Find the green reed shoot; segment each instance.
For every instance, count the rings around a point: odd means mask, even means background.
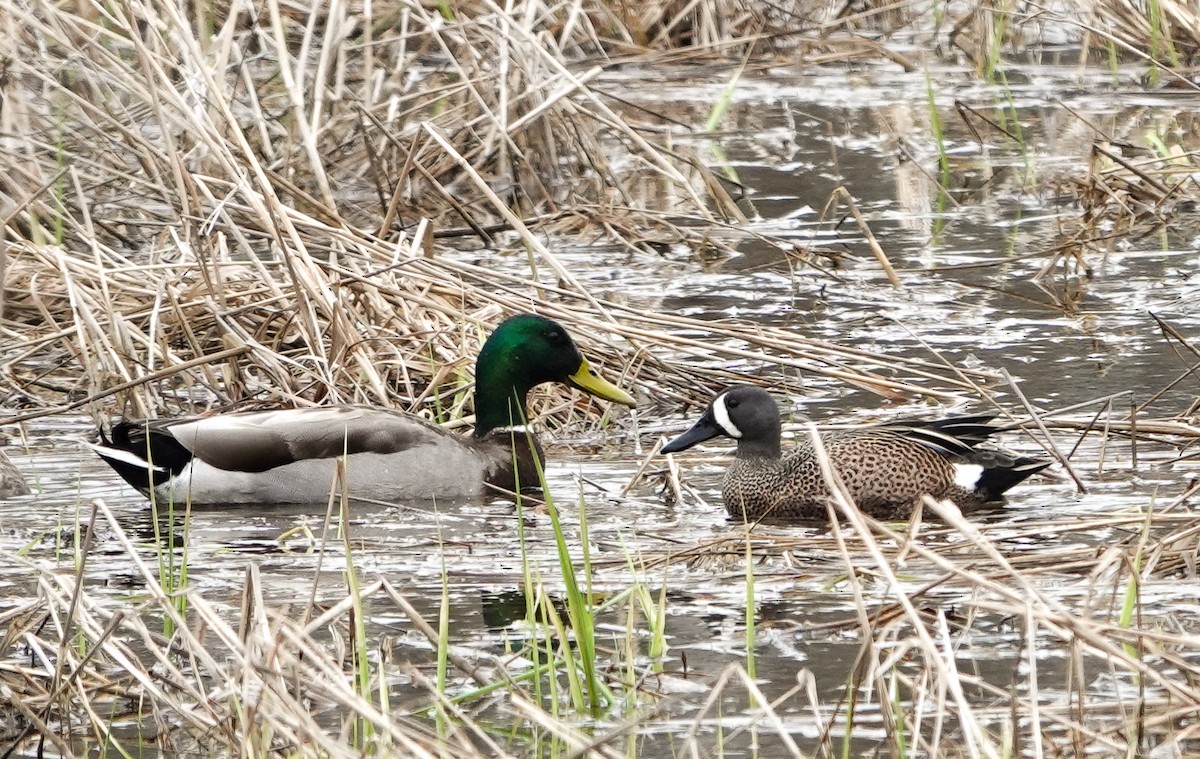
[[[654,662],[655,671],[661,670],[661,660],[668,649],[668,645],[666,641],[666,593],[667,585],[665,574],[657,601],[652,596],[647,588],[639,583],[637,587],[639,600],[642,606],[645,617],[651,633],[647,654]]]
[[[1001,109],[1002,122],[1006,129],[1016,140],[1023,158],[1025,170],[1024,183],[1034,182],[1032,159],[1023,135],[1019,114],[1011,88],[1003,71],[998,71],[998,78],[1001,85],[1004,97],[1004,103]]]
[[[579,491],[578,502],[578,509],[580,529],[583,572],[586,585],[585,598],[589,608],[593,608],[595,604],[592,582],[593,577],[591,561],[591,547],[588,538],[588,527],[585,497],[581,486]]]
[[[381,714],[387,717],[390,713],[389,684],[383,670],[384,652],[382,648],[377,648],[377,660],[379,663],[376,694],[377,694],[377,706]],[[381,736],[383,746],[391,745],[391,737],[386,733]],[[444,708],[439,702],[439,716]]]
[[[733,96],[747,65],[754,46],[752,42],[748,47],[740,63],[711,109],[709,116],[704,125],[704,132],[709,133],[715,132],[719,127],[727,112]],[[712,153],[714,163],[723,166],[722,172],[731,180],[735,182],[739,181],[736,171],[719,144],[713,142],[709,147]]]
[[[1144,136],[1144,139],[1149,146],[1152,147],[1156,155],[1161,159],[1168,160],[1175,157],[1175,153],[1167,144],[1160,131],[1147,131]]]
[[[1008,15],[1005,9],[995,8],[990,13],[992,32],[984,61],[984,68],[983,75],[986,81],[992,82],[996,81],[997,73],[1001,74],[1001,52],[1008,25]]]
[[[539,619],[537,609],[537,587],[534,582],[532,566],[529,555],[525,523],[524,503],[518,489],[516,501],[518,541],[520,548],[523,590],[526,607],[525,618],[526,624],[532,635],[532,643],[529,653],[534,671],[542,671],[542,651],[538,635]],[[539,703],[544,702],[540,677],[535,677],[533,683],[535,700]]]
[[[625,610],[625,631],[621,641],[624,659],[623,664],[624,681],[631,686],[622,700],[623,710],[623,716],[630,717],[636,709],[637,700],[636,691],[632,686],[638,681],[636,666],[640,646],[635,632],[638,624],[637,606],[632,598],[628,598]]]
[[[160,504],[152,488],[150,492],[151,511],[158,568],[158,584],[166,594],[172,598],[172,604],[183,618],[187,613],[187,597],[184,591],[188,581],[188,553],[191,504],[190,498],[185,501],[180,535],[176,535],[177,516],[175,498],[169,498],[166,504],[166,535],[162,533],[162,525],[159,508]],[[175,623],[169,615],[163,618],[163,634],[170,637],[175,631]],[[152,464],[148,449],[146,460]],[[177,540],[179,547],[178,557],[176,549]]]
[[[540,579],[537,583],[534,576],[535,568],[528,551],[524,502],[520,494],[524,483],[517,481],[516,492],[517,525],[522,569],[522,579],[526,609],[525,621],[531,637],[529,653],[532,664],[532,671],[540,674],[533,678],[534,699],[539,704],[544,703],[541,672],[549,670],[548,687],[552,701],[556,701],[557,683],[554,668],[555,658],[547,639],[544,652],[542,638],[539,632],[542,626],[538,611],[539,606],[538,599],[542,594]],[[514,445],[513,464],[514,472],[519,471]],[[522,412],[521,423],[527,423]]]
[[[588,700],[585,696],[585,680],[580,680],[580,663],[576,651],[572,649],[569,632],[566,624],[554,606],[548,594],[543,593],[541,597],[543,613],[555,632],[554,639],[558,641],[556,653],[548,650],[549,661],[560,662],[567,681],[567,693],[576,712],[581,713],[587,708]],[[551,676],[550,681],[551,696],[557,716],[558,700],[556,696],[557,679]],[[548,649],[554,644],[548,636],[546,642]]]
[[[595,623],[593,609],[577,578],[574,564],[562,526],[558,511],[546,482],[542,462],[535,461],[547,511],[550,518],[555,540],[560,569],[567,596],[568,619],[573,632],[578,655],[578,665],[582,668],[583,679],[582,686],[586,686],[588,706],[593,714],[599,713],[602,688],[595,666]],[[589,539],[586,529],[585,503],[581,500],[580,505],[581,525],[580,542],[586,546]],[[570,642],[565,636],[565,630],[559,628],[558,633],[563,636],[561,649],[566,656],[570,656]],[[577,703],[577,708],[582,708],[582,694],[573,692],[572,697]],[[569,682],[575,685],[573,667],[567,666]],[[544,605],[552,611],[552,606],[548,602]],[[591,577],[585,577],[590,588]]]
[[[364,612],[356,568],[353,559],[354,555],[350,532],[350,519],[349,500],[344,490],[340,496],[339,527],[345,553],[345,566],[344,575],[349,596],[352,600],[353,644],[350,648],[352,654],[357,693],[369,702],[371,698],[371,670],[368,654]],[[354,731],[356,747],[365,748],[375,737],[373,724],[361,717],[355,717]],[[345,458],[338,460],[338,482],[343,486],[346,481]]]
[[[1149,51],[1150,57],[1156,60],[1165,60],[1170,68],[1177,69],[1181,66],[1180,56],[1171,34],[1170,24],[1159,0],[1148,0],[1146,7],[1147,21],[1150,33],[1149,44]],[[1157,84],[1161,76],[1158,66],[1152,66],[1149,71],[1149,82],[1153,85]]]
[[[555,651],[555,636],[547,634],[537,639],[536,644],[544,647],[543,653],[545,660],[546,682],[547,697],[554,715],[558,717],[561,701],[559,673],[564,666],[568,669],[568,684],[574,663],[569,660],[569,648],[565,657],[560,657]],[[544,605],[550,608],[550,612],[543,612],[545,616],[547,627],[552,629],[556,627],[557,616],[543,586],[539,586],[538,598],[540,609]]]
[[[939,185],[940,189],[935,207],[939,214],[939,221],[935,221],[935,236],[941,227],[940,214],[945,210],[946,204],[945,188],[949,185],[951,169],[946,146],[943,127],[937,107],[934,88],[928,67],[925,68],[925,76],[930,129],[933,135],[937,147],[939,171]]]
[[[1117,623],[1120,628],[1132,630],[1139,605],[1141,581],[1141,571],[1145,546],[1149,539],[1152,523],[1153,507],[1147,513],[1137,547],[1130,557],[1131,566],[1123,600]],[[1138,647],[1132,643],[1123,643],[1123,650],[1134,660],[1140,659],[1140,655]]]
[[[547,491],[545,500],[555,537],[562,579],[566,589],[568,618],[575,637],[575,645],[578,650],[578,663],[582,669],[583,683],[587,691],[587,701],[592,713],[598,713],[600,709],[599,697],[601,690],[595,666],[595,630],[591,607],[577,580],[573,563],[553,499]],[[570,655],[569,639],[565,637],[566,631],[559,627],[558,632],[563,638],[563,654]],[[586,535],[580,535],[580,541],[587,543]],[[568,667],[569,679],[574,667]],[[579,695],[573,694],[578,702]]]
[[[748,46],[738,67],[734,72],[718,98],[714,103],[704,127],[704,132],[714,132],[719,126],[725,115],[732,100],[733,95],[749,61],[749,57],[754,47],[753,41]]]
[[[846,712],[843,729],[840,755],[842,759],[850,759],[852,745],[853,731],[860,684],[858,680],[857,667],[851,669],[847,676],[846,685]]]

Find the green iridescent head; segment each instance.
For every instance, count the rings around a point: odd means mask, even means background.
[[[480,351],[476,365],[476,424],[475,435],[481,437],[493,429],[524,423],[526,397],[529,391],[538,384],[555,381],[570,385],[599,398],[633,407],[636,403],[628,393],[599,376],[590,366],[562,325],[550,319],[533,314],[518,314],[502,322],[493,332]]]

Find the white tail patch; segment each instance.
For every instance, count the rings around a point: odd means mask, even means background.
[[[962,488],[969,490],[976,490],[984,470],[983,466],[976,464],[953,463],[952,465],[955,471],[955,483]]]
[[[723,431],[728,436],[735,439],[740,439],[742,435],[741,431],[734,425],[729,415],[725,400],[727,395],[723,393],[715,399],[712,406],[713,416],[717,424]]]
[[[104,458],[121,462],[146,469],[155,472],[162,472],[167,471],[163,468],[158,466],[151,466],[147,460],[130,452],[115,448],[98,445],[90,443],[85,443],[90,447],[99,455]]]

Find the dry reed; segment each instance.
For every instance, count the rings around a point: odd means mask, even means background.
[[[838,10],[733,2],[545,6],[529,2],[510,14],[490,3],[460,3],[449,19],[420,3],[231,6],[214,22],[202,7],[150,2],[67,7],[0,0],[1,93],[0,386],[16,421],[83,406],[96,415],[184,413],[216,405],[343,402],[442,409],[448,417],[466,417],[458,398],[481,338],[503,314],[534,307],[573,326],[586,351],[660,398],[697,404],[763,363],[795,370],[771,378],[773,386],[800,393],[799,370],[885,395],[952,400],[1005,378],[929,360],[887,358],[802,338],[792,330],[705,322],[599,300],[544,243],[543,233],[573,234],[586,243],[611,234],[636,251],[644,240],[720,243],[721,222],[740,213],[711,173],[670,144],[659,127],[592,87],[602,65],[630,54],[665,61],[797,48],[814,61],[897,54],[857,35],[864,25],[888,16],[899,26],[928,11],[927,3],[901,2]],[[943,526],[916,523],[904,535],[842,507],[850,526],[820,537],[757,530],[662,553],[671,566],[753,556],[781,567],[786,579],[845,577],[855,600],[854,616],[839,624],[864,636],[850,713],[818,702],[807,678],[771,702],[737,666],[720,673],[680,752],[703,752],[699,739],[728,690],[741,687],[752,697],[750,728],[771,730],[789,754],[800,754],[781,715],[790,706],[821,728],[820,749],[833,753],[835,732],[871,704],[890,739],[929,755],[1063,754],[1183,744],[1196,717],[1196,695],[1179,683],[1200,679],[1187,636],[1111,622],[1114,590],[1126,582],[1195,571],[1198,527],[1180,507],[1194,488],[1156,516],[1156,532],[1141,540],[1142,514],[978,528],[945,511]],[[236,611],[187,588],[187,620],[106,507],[94,513],[146,587],[146,597],[111,604],[84,581],[94,557],[81,550],[77,573],[29,561],[37,591],[0,611],[0,682],[11,745],[22,750],[40,741],[68,756],[82,737],[134,753],[142,724],[159,724],[161,749],[251,755],[472,757],[530,753],[527,746],[496,746],[491,729],[437,691],[418,667],[404,674],[429,694],[416,708],[387,710],[355,690],[345,652],[354,604],[367,598],[435,638],[400,591],[381,578],[364,583],[359,598],[324,597],[325,612],[268,603],[252,566]],[[1191,191],[1192,154],[1128,160],[1100,144],[1094,173],[1082,191],[1086,223],[1115,219],[1160,224],[1174,197]],[[606,732],[587,733],[514,688],[508,659],[454,650],[451,661],[465,681],[506,686],[504,709],[551,735],[571,755],[617,755],[614,745],[654,718],[649,710]],[[963,670],[953,654],[985,620],[1017,620],[1029,644],[1024,683],[1008,689]],[[1200,435],[1190,418],[1120,414],[1110,404],[1098,415],[1051,414],[1026,427],[1188,442]],[[1161,2],[1164,22],[1150,31],[1134,11],[1112,15],[1108,34],[1132,45],[1158,34],[1184,46],[1200,27],[1181,5]],[[999,550],[1004,543],[1088,529],[1123,531],[1121,546],[1066,545],[1041,553]],[[531,265],[520,275],[464,260],[461,242],[524,251]],[[1049,691],[1034,652],[1047,638],[1078,663],[1073,679]],[[1090,692],[1084,674],[1103,667],[1120,683],[1140,683],[1136,705]],[[1076,606],[1048,592],[1063,575],[1087,577],[1095,595]],[[382,657],[366,666],[380,691],[397,671]],[[436,704],[456,717],[439,736],[423,715]],[[913,590],[900,575],[919,565],[933,578]],[[168,640],[155,625],[166,618],[178,632]],[[677,499],[689,489],[670,473]]]
[[[383,578],[363,577],[356,598],[325,585],[312,601],[267,596],[256,567],[248,564],[240,596],[214,603],[199,586],[183,590],[189,610],[186,621],[112,511],[97,502],[73,570],[22,559],[38,590],[0,611],[0,685],[6,696],[7,744],[26,750],[43,740],[65,755],[86,734],[121,750],[134,750],[150,719],[160,726],[156,741],[160,750],[312,756],[392,755],[464,757],[526,755],[539,740],[565,746],[575,755],[630,756],[624,739],[654,727],[667,692],[709,691],[679,731],[674,756],[710,751],[714,727],[721,725],[720,745],[734,746],[746,730],[790,757],[837,749],[841,736],[861,728],[883,737],[854,739],[855,746],[907,744],[928,754],[1033,755],[1191,745],[1190,724],[1200,706],[1190,683],[1200,677],[1192,636],[1165,628],[1154,619],[1118,622],[1124,589],[1135,580],[1150,594],[1163,563],[1165,543],[1142,539],[1146,515],[974,524],[940,503],[925,507],[942,521],[917,522],[902,533],[844,504],[825,535],[734,530],[721,541],[686,549],[709,563],[726,550],[735,566],[751,541],[759,584],[815,591],[836,581],[855,601],[842,621],[778,621],[759,632],[767,640],[817,641],[834,634],[861,638],[860,655],[841,703],[819,699],[813,674],[801,669],[794,684],[768,698],[737,664],[718,672],[684,674],[640,660],[634,681],[623,680],[624,664],[606,668],[614,692],[635,691],[645,705],[616,726],[584,727],[534,697],[521,653],[498,656],[478,647],[449,648],[456,689],[444,694],[432,682],[430,661],[383,646],[366,662],[353,660],[354,610],[368,604],[374,617],[403,621],[435,647],[438,633],[400,589]],[[1014,628],[1023,673],[1016,684],[974,670],[962,653],[995,638],[997,626]],[[125,600],[103,591],[101,560],[127,565],[146,590]],[[1168,514],[1154,525],[1170,529],[1170,545],[1196,547],[1196,517]],[[1127,533],[1130,543],[1106,546],[1055,540],[1060,535]],[[1139,687],[1139,695],[1125,702],[1090,681],[1097,676]],[[500,713],[537,729],[499,736],[492,723]],[[739,699],[740,690],[751,707],[731,723],[723,705]],[[455,718],[438,733],[426,715],[440,706]],[[677,552],[666,566],[642,571],[678,573],[688,556]],[[360,668],[368,667],[372,694],[357,689]],[[1065,668],[1040,652],[1060,651],[1074,663]],[[1012,551],[1012,547],[1041,542],[1047,550]],[[166,619],[176,623],[170,638],[161,633]],[[398,688],[408,694],[402,702],[385,692]],[[606,584],[622,569],[603,570]],[[1129,560],[1137,553],[1147,558],[1139,567]]]
[[[504,314],[535,307],[575,327],[586,351],[667,399],[701,403],[710,390],[764,361],[836,378],[876,393],[950,398],[965,386],[940,367],[870,355],[800,338],[791,330],[729,326],[647,313],[598,300],[542,240],[542,232],[575,233],[583,243],[601,233],[720,244],[713,207],[739,213],[709,172],[589,86],[598,68],[578,68],[579,52],[605,48],[593,15],[573,12],[557,27],[534,9],[510,15],[485,2],[458,9],[451,23],[424,6],[402,3],[305,11],[271,2],[258,11],[234,4],[225,16],[192,15],[173,3],[142,3],[82,12],[51,6],[5,3],[1,54],[8,58],[0,173],[0,211],[8,231],[0,386],[10,404],[35,409],[7,421],[84,406],[95,416],[171,414],[233,404],[354,402],[410,408],[438,406],[451,419],[470,412],[456,402],[481,339]],[[525,250],[530,271],[516,275],[465,260],[438,240],[466,237],[481,245]],[[650,28],[678,29],[685,19],[665,7],[637,38],[656,39]],[[698,360],[685,371],[665,361],[661,349]],[[712,18],[737,17],[734,3]]]

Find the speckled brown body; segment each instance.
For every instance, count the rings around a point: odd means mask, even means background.
[[[1,449],[0,451],[0,499],[30,494],[30,490],[21,473]]]
[[[999,449],[976,447],[996,431],[988,415],[885,424],[868,428],[827,433],[821,440],[829,461],[860,511],[877,518],[907,518],[924,496],[952,500],[964,511],[972,511],[991,501],[999,500],[1006,490],[1049,465],[1047,461],[1018,456]],[[825,520],[831,498],[812,439],[806,436],[784,456],[781,446],[781,422],[778,406],[768,393],[754,386],[736,386],[718,395],[692,427],[662,448],[663,453],[677,453],[713,437],[726,436],[738,441],[736,456],[723,481],[723,496],[729,516],[741,520]]]
[[[956,473],[951,462],[931,449],[890,430],[833,433],[822,438],[830,462],[842,480],[855,504],[865,513],[877,518],[907,518],[923,495],[952,500],[964,511],[981,507],[987,500],[980,494],[955,484]],[[776,459],[754,456],[736,458],[724,477],[722,492],[726,508],[731,517],[751,521],[762,519],[801,520],[822,520],[826,518],[830,493],[826,485],[811,441],[806,441],[783,457]]]

